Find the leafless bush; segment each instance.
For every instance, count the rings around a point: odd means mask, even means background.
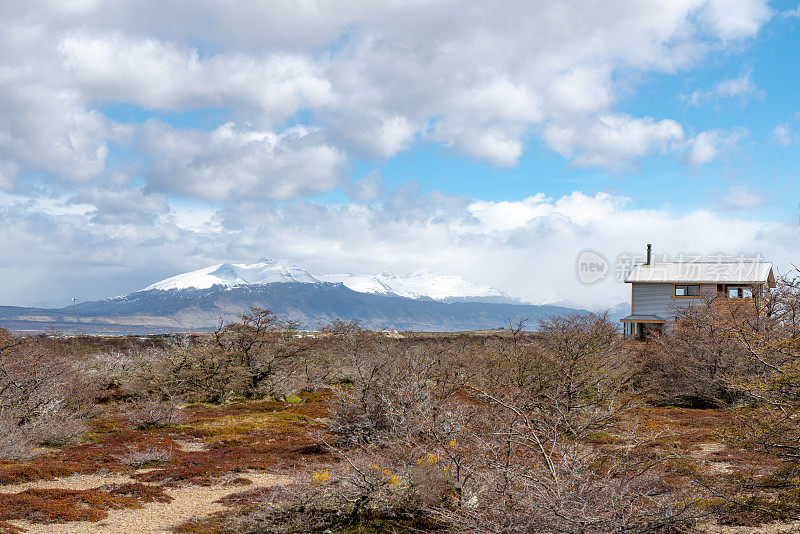
[[[41,415],[32,424],[27,425],[30,438],[38,444],[50,446],[61,446],[70,443],[77,437],[86,432],[88,428],[84,420],[84,415],[70,411],[58,405],[54,405],[45,409]]]
[[[14,461],[27,459],[34,455],[33,451],[35,443],[27,433],[25,428],[7,419],[0,419],[0,460]]]
[[[700,490],[671,484],[664,466],[688,461],[652,453],[644,436],[630,432],[622,421],[635,405],[636,392],[631,385],[639,362],[621,341],[617,329],[604,315],[567,315],[543,321],[536,336],[522,336],[521,331],[481,344],[475,341],[446,347],[441,342],[429,345],[382,344],[351,328],[343,333],[341,353],[353,380],[338,391],[331,415],[343,446],[370,442],[375,465],[405,466],[402,476],[415,497],[410,509],[426,511],[463,532],[643,532],[691,521]]]
[[[458,469],[467,474],[459,484],[458,500],[454,505],[434,507],[432,513],[445,520],[460,532],[653,532],[663,527],[689,524],[701,512],[697,505],[703,493],[687,481],[676,484],[670,481],[668,466],[673,463],[683,466],[687,459],[654,454],[647,450],[648,436],[635,432],[624,432],[607,421],[602,427],[603,440],[617,443],[600,445],[586,440],[590,435],[576,434],[558,418],[541,418],[537,412],[501,399],[487,397],[486,409],[472,436],[466,436],[463,443],[453,443],[452,447],[460,453]],[[438,454],[439,461],[455,472],[455,466],[446,454]]]
[[[250,313],[239,315],[240,321],[221,326],[213,333],[213,346],[219,357],[237,369],[245,381],[244,395],[248,397],[261,396],[282,397],[304,387],[303,375],[304,367],[302,360],[307,348],[307,341],[294,335],[297,329],[296,324],[279,320],[270,310],[250,307]]]
[[[252,308],[250,313],[241,315],[239,322],[221,325],[213,334],[193,343],[174,342],[165,347],[153,348],[131,352],[131,360],[121,378],[121,385],[128,393],[165,392],[171,395],[179,395],[191,402],[223,403],[236,398],[270,397],[280,398],[308,387],[321,384],[319,377],[327,374],[319,371],[325,366],[314,366],[312,354],[308,348],[312,341],[295,335],[295,325],[279,321],[269,310]]]
[[[207,343],[187,345],[176,342],[162,348],[152,348],[135,352],[131,356],[131,361],[121,380],[121,386],[127,393],[155,395],[163,393],[173,396],[181,396],[188,401],[222,403],[245,394],[249,379],[246,372],[215,347]]]
[[[257,495],[251,495],[251,502],[255,500],[256,506],[243,509],[231,517],[223,528],[224,532],[256,532],[293,533],[353,530],[368,532],[378,532],[404,525],[417,528],[432,525],[424,516],[424,499],[409,467],[392,463],[387,457],[378,455],[373,451],[363,449],[349,452],[339,464],[326,467],[299,477],[296,483],[289,486],[272,488]]]
[[[383,343],[373,334],[350,325],[347,330],[335,332],[342,347],[340,354],[350,381],[338,388],[331,410],[332,428],[345,443],[368,443],[380,439],[406,440],[410,434],[434,432],[438,423],[446,417],[446,406],[475,371],[467,365],[460,346],[448,347],[415,346],[398,343]]]
[[[656,403],[695,407],[705,407],[719,405],[733,401],[741,394],[739,388],[733,387],[731,378],[746,376],[755,372],[751,359],[730,333],[727,306],[717,299],[707,297],[695,305],[676,308],[677,324],[668,329],[664,334],[639,350],[643,365],[637,381],[640,389],[647,389],[650,396]]]
[[[140,398],[128,401],[128,405],[125,411],[125,417],[135,428],[140,429],[177,425],[185,421],[185,415],[182,410],[178,399],[168,397],[160,395],[153,395],[146,397]]]
[[[24,449],[36,445],[63,445],[85,430],[83,421],[91,407],[96,390],[84,377],[82,363],[66,348],[47,338],[28,338],[14,336],[0,329],[0,418],[4,423],[3,441],[8,443],[0,449],[0,457],[14,457],[23,454]]]
[[[162,463],[171,461],[173,457],[173,450],[164,448],[152,447],[143,450],[139,450],[132,447],[128,447],[128,452],[114,457],[122,464],[137,468],[148,464],[157,463]]]

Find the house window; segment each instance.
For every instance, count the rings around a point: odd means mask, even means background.
[[[701,285],[675,285],[674,294],[675,297],[699,297],[701,293]]]
[[[738,286],[726,285],[726,294],[727,298],[733,299],[738,298],[753,298],[753,291],[751,287],[747,286]]]

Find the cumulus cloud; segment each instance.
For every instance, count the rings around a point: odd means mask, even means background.
[[[100,112],[85,109],[79,95],[71,91],[54,91],[50,88],[23,84],[16,80],[6,80],[7,84],[0,91],[0,161],[4,162],[2,175],[6,178],[2,181],[14,183],[25,174],[45,173],[57,182],[89,182],[104,173],[110,144],[121,132]]]
[[[140,107],[143,114],[217,109],[241,131],[266,132],[276,136],[298,122],[316,134],[302,136],[309,160],[327,160],[329,168],[354,157],[389,158],[409,149],[416,141],[437,143],[462,154],[500,166],[515,166],[529,141],[540,136],[547,145],[582,167],[623,168],[681,138],[683,126],[671,119],[629,116],[617,110],[619,75],[675,72],[693,66],[713,48],[754,36],[771,14],[764,0],[699,0],[672,2],[625,0],[554,4],[542,1],[476,5],[468,0],[435,0],[428,2],[199,2],[190,8],[170,2],[39,2],[4,4],[0,11],[0,156],[3,162],[0,186],[9,190],[25,173],[46,173],[59,183],[103,181],[114,145],[149,132],[146,124],[119,125],[101,112],[106,104],[128,104]],[[253,153],[246,154],[252,171],[205,178],[216,193],[246,195],[253,191],[254,169],[274,171]],[[166,190],[162,168],[177,173],[177,189],[188,195],[205,189],[184,186],[194,167],[179,167],[191,160],[176,158],[156,162],[153,151],[144,155],[156,173],[142,176],[153,189]],[[749,71],[738,79],[721,82],[707,93],[726,97],[756,92]],[[274,196],[313,194],[343,182],[316,174],[318,185],[266,189]],[[215,166],[198,161],[201,173]]]
[[[379,199],[384,193],[384,180],[382,175],[377,171],[373,170],[363,177],[348,185],[347,190],[349,196],[354,200],[359,202],[366,203]]]
[[[243,198],[268,198],[284,200],[326,192],[340,184],[341,176],[340,168],[345,164],[344,155],[337,149],[319,141],[317,133],[313,130],[298,126],[278,132],[245,129],[233,123],[226,123],[212,131],[179,129],[151,119],[145,124],[139,145],[151,164],[147,188],[151,190],[213,201]]]
[[[665,152],[674,142],[683,140],[684,134],[683,128],[676,122],[670,119],[656,120],[650,117],[638,118],[622,114],[610,114],[601,116],[589,124],[561,125],[551,125],[545,129],[544,138],[548,146],[567,158],[573,159],[576,165],[583,167],[597,166],[618,169],[627,166],[631,161],[655,151]]]
[[[128,188],[123,186],[114,188],[94,188],[83,192],[71,198],[69,203],[92,206],[85,214],[93,223],[106,224],[118,224],[147,225],[155,223],[160,216],[168,212],[168,202],[165,195],[148,193],[139,188]]]
[[[117,33],[110,35],[88,35],[79,33],[63,38],[57,46],[64,58],[63,67],[67,70],[73,83],[84,93],[99,101],[132,103],[153,110],[182,111],[207,107],[225,107],[244,112],[258,111],[257,118],[268,124],[279,124],[303,108],[312,108],[329,105],[333,100],[330,83],[325,79],[319,67],[307,56],[277,53],[264,57],[239,53],[221,53],[202,59],[197,49],[151,39],[132,39]]]
[[[660,239],[665,250],[775,246],[784,251],[793,242],[782,225],[726,219],[720,210],[679,215],[631,209],[623,197],[577,193],[557,198],[535,195],[522,201],[489,203],[436,193],[423,194],[412,183],[390,192],[377,174],[353,182],[347,173],[356,157],[381,161],[426,142],[501,167],[515,166],[530,143],[540,142],[576,166],[626,170],[648,155],[666,153],[697,163],[709,161],[731,144],[729,132],[699,132],[671,117],[638,115],[620,109],[621,96],[636,93],[635,79],[690,70],[710,54],[755,36],[771,14],[765,0],[596,0],[585,2],[429,0],[424,2],[295,0],[256,2],[200,0],[189,7],[179,2],[151,1],[38,0],[0,4],[0,192],[0,250],[14,262],[0,267],[7,284],[0,288],[0,301],[24,304],[66,302],[73,296],[90,299],[130,291],[171,274],[226,259],[242,260],[269,255],[292,258],[317,270],[430,270],[455,273],[523,295],[580,300],[584,290],[569,284],[574,249],[596,248],[608,256]],[[736,97],[756,90],[749,74],[706,90],[719,97]],[[350,202],[328,207],[305,199],[337,189],[347,192]],[[169,115],[209,112],[215,117],[205,128]],[[137,110],[130,122],[115,120],[109,109],[121,103]],[[31,176],[42,190],[25,197]],[[529,276],[533,265],[545,273],[541,279]],[[562,285],[570,289],[557,296],[547,292]],[[617,291],[607,287],[600,302]]]
[[[763,24],[771,15],[771,10],[766,3],[756,0],[711,0],[703,5],[700,11],[701,18],[723,39],[733,39],[755,35]]]

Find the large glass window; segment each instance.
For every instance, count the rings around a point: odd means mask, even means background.
[[[675,285],[675,289],[674,296],[679,297],[699,297],[701,293],[701,285]]]
[[[726,285],[726,296],[731,299],[740,298],[753,298],[753,291],[752,287],[748,286],[740,286]]]

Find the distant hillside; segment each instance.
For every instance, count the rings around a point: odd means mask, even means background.
[[[357,319],[367,328],[426,331],[455,331],[494,328],[521,317],[529,318],[533,327],[539,318],[576,311],[566,307],[483,302],[445,302],[422,298],[410,298],[353,291],[341,283],[276,282],[228,287],[217,285],[203,289],[149,289],[110,299],[83,303],[56,310],[10,307],[0,307],[0,326],[16,330],[45,330],[93,332],[102,333],[196,331],[211,330],[221,321],[231,321],[250,307],[269,308],[282,319],[297,321],[308,328],[315,329],[336,318]]]

